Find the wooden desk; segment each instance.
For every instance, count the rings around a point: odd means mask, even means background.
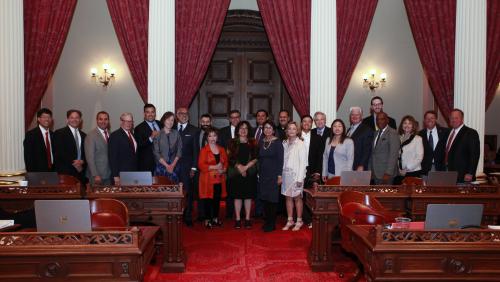
[[[154,238],[160,227],[140,227],[142,228],[133,227],[127,231],[108,231],[84,233],[68,233],[16,232],[0,233],[0,280],[5,281],[136,281],[142,281],[145,270],[154,253]]]
[[[163,185],[141,186],[93,186],[87,185],[87,198],[91,199],[100,198],[110,198],[117,199],[124,202],[128,208],[131,224],[138,223],[154,224],[161,228],[164,260],[161,269],[162,272],[183,272],[185,269],[185,264],[186,258],[182,243],[182,232],[183,196],[182,185]]]
[[[332,245],[332,236],[338,228],[339,210],[337,199],[340,194],[345,191],[358,191],[367,193],[376,198],[389,210],[405,213],[414,219],[422,220],[425,215],[427,204],[432,203],[456,203],[483,204],[485,208],[483,219],[483,224],[497,224],[500,213],[500,194],[498,186],[463,186],[443,187],[378,185],[368,186],[341,186],[319,185],[309,190],[305,190],[306,203],[313,213],[313,220],[312,241],[308,256],[309,265],[313,271],[329,271],[333,270]]]
[[[500,230],[438,230],[434,231],[414,230],[389,230],[371,226],[354,225],[348,227],[351,232],[351,239],[353,243],[353,251],[363,265],[367,281],[486,281],[500,281]]]

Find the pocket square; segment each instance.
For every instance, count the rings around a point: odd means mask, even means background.
[[[183,136],[192,136],[190,134],[186,134]]]

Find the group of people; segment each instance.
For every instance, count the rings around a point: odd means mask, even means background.
[[[157,176],[166,176],[174,183],[182,183],[186,193],[185,224],[192,227],[193,205],[197,199],[198,217],[208,229],[222,225],[219,213],[220,200],[226,197],[226,216],[235,218],[234,228],[252,228],[251,213],[252,201],[255,205],[255,216],[266,218],[262,229],[267,232],[275,230],[277,212],[282,201],[286,209],[287,221],[282,229],[296,231],[311,222],[303,203],[303,189],[318,183],[323,183],[345,171],[372,171],[373,184],[401,184],[405,177],[426,175],[430,171],[458,171],[457,183],[474,181],[479,158],[480,144],[478,132],[464,125],[464,113],[457,108],[451,112],[449,121],[451,128],[440,127],[437,123],[437,112],[426,111],[423,122],[424,127],[420,132],[415,117],[405,115],[396,129],[396,122],[383,111],[383,99],[377,96],[371,99],[371,114],[364,118],[361,107],[350,107],[349,112],[349,127],[340,119],[334,120],[328,128],[325,113],[316,112],[313,117],[309,115],[302,116],[300,122],[292,121],[290,113],[284,109],[279,113],[277,126],[270,118],[267,111],[259,109],[255,115],[256,127],[241,118],[239,110],[229,112],[229,125],[219,130],[213,127],[211,115],[205,114],[199,118],[199,128],[189,123],[188,108],[182,108],[164,113],[160,120],[156,120],[156,107],[151,104],[144,105],[144,121],[135,127],[132,113],[123,113],[120,117],[120,128],[110,133],[109,113],[102,111],[96,115],[97,127],[87,134],[81,131],[82,113],[76,109],[67,111],[67,126],[51,132],[52,112],[44,107],[37,112],[38,126],[27,132],[24,142],[24,154],[26,170],[31,172],[54,171],[75,176],[85,184],[88,180],[93,185],[119,185],[121,171],[148,171]]]

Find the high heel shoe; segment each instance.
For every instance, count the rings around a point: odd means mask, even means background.
[[[213,222],[211,222],[214,227],[221,227],[223,223],[222,222],[220,219],[216,218],[211,221]]]
[[[293,229],[291,230],[294,231],[299,231],[303,225],[304,224],[303,221],[297,221]]]
[[[204,225],[206,229],[207,228],[208,229],[212,229],[213,227],[212,222],[210,221],[206,221]]]
[[[286,224],[282,229],[282,230],[286,231],[290,229],[295,224],[293,220],[288,220]]]

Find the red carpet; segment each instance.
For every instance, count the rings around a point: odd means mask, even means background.
[[[311,239],[311,229],[305,228],[298,232],[277,230],[270,233],[261,232],[262,221],[255,221],[252,230],[239,229],[233,229],[234,221],[227,221],[222,228],[209,230],[202,227],[200,223],[195,224],[194,228],[183,227],[184,246],[187,256],[186,272],[178,274],[168,274],[159,272],[160,257],[155,265],[149,267],[145,276],[145,281],[151,282],[158,281],[346,281],[353,276],[355,265],[350,259],[335,251],[335,271],[324,273],[312,273],[307,263],[307,252]],[[337,270],[345,271],[345,278],[339,278]],[[281,228],[284,223],[283,219],[277,227]]]

